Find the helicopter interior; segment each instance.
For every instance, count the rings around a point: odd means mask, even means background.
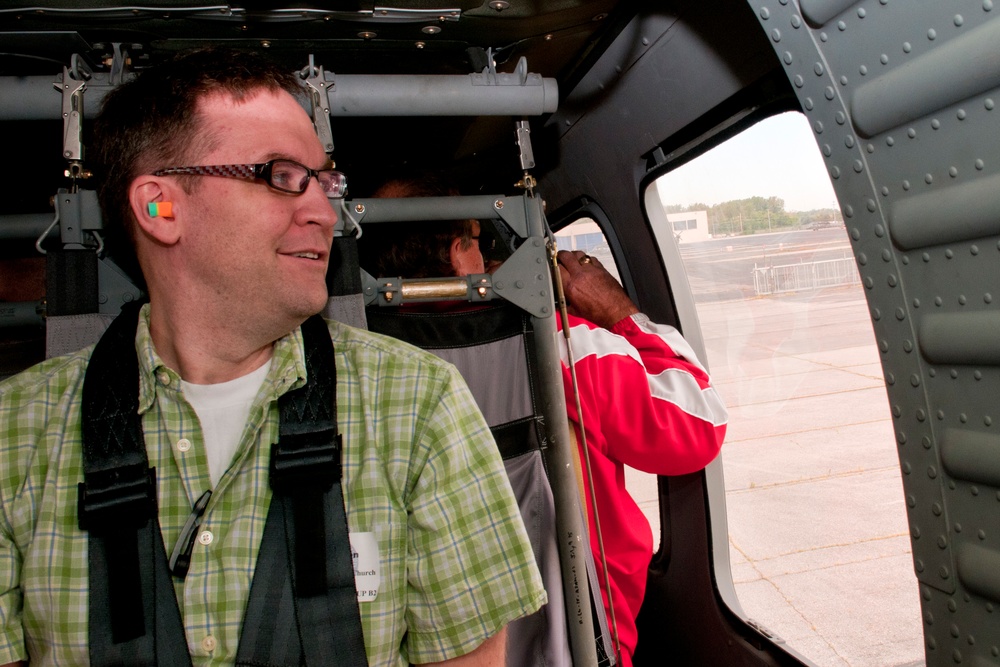
[[[340,222],[345,238],[406,215],[420,219],[492,219],[511,281],[529,274],[527,264],[543,260],[554,231],[579,218],[593,220],[604,232],[627,293],[652,320],[676,326],[700,354],[706,347],[678,245],[658,238],[655,227],[667,219],[649,184],[767,117],[787,110],[804,112],[825,161],[861,276],[889,395],[921,606],[927,664],[998,664],[1000,638],[991,615],[1000,600],[996,513],[985,504],[1000,486],[990,401],[998,381],[993,304],[999,272],[980,266],[1000,231],[994,156],[1000,149],[994,100],[1000,87],[995,48],[1000,36],[993,0],[905,3],[894,0],[669,0],[655,4],[623,0],[436,0],[204,3],[158,0],[128,6],[110,1],[41,0],[0,6],[0,192],[0,376],[10,375],[92,336],[125,302],[142,297],[133,269],[104,245],[85,148],[102,93],[123,79],[183,49],[219,44],[265,52],[304,78],[319,133],[350,182]],[[741,612],[728,571],[721,469],[714,462],[704,473],[657,480],[660,544],[651,561],[635,659],[636,665],[801,665],[810,661]],[[465,195],[450,203],[370,199],[387,175],[417,168],[447,174]],[[552,325],[550,277],[508,299],[496,274],[486,286],[463,282],[461,298],[511,301],[545,327]],[[350,268],[333,293],[353,299],[355,314],[404,290]],[[58,316],[97,315],[80,338],[53,340]],[[597,664],[592,626],[577,634],[575,664]]]

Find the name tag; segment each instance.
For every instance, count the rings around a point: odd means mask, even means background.
[[[372,602],[377,598],[380,582],[378,545],[374,533],[370,532],[362,533],[350,533],[349,537],[351,546],[357,596],[358,602]]]

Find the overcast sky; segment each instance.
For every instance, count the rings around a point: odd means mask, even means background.
[[[820,151],[805,116],[796,112],[789,112],[764,120],[706,154],[663,177],[658,183],[661,199],[665,205],[678,204],[685,206],[695,203],[713,205],[726,201],[757,196],[783,198],[786,211],[803,211],[824,208],[836,208],[835,197]]]

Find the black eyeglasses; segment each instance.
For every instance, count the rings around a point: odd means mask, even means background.
[[[171,175],[200,175],[215,176],[253,180],[259,179],[264,181],[272,188],[285,193],[301,194],[307,189],[310,178],[315,177],[328,198],[343,198],[347,188],[346,177],[343,173],[330,169],[314,170],[295,161],[284,159],[275,159],[265,163],[178,167],[171,167],[158,170],[152,174],[156,176]]]

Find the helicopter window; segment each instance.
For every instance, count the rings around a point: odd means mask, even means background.
[[[621,283],[621,279],[617,265],[604,232],[592,218],[580,218],[556,232],[558,246],[560,250],[581,250],[597,258],[608,271]]]
[[[894,439],[879,356],[847,232],[806,117],[794,112],[768,118],[654,182],[673,233],[659,236],[660,242],[676,242],[690,283],[702,329],[711,373],[730,410],[730,421],[722,455],[731,575],[738,601],[747,618],[785,640],[787,645],[819,665],[923,664],[920,611]],[[708,223],[703,237],[686,225],[700,216]],[[892,609],[892,622],[886,623],[885,610]]]

